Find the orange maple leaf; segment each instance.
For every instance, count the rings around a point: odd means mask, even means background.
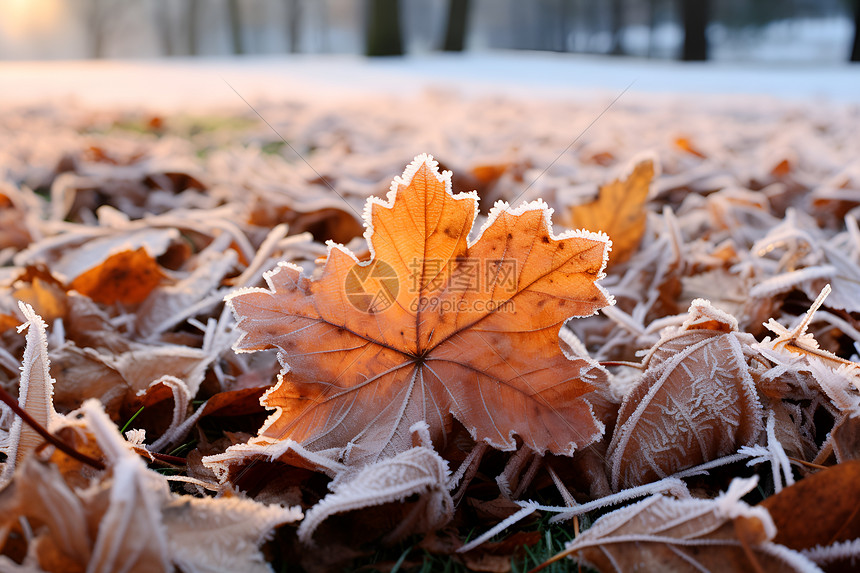
[[[553,236],[550,221],[551,209],[540,200],[513,209],[499,201],[475,240],[468,240],[477,212],[477,193],[451,193],[451,172],[440,173],[433,158],[422,154],[393,183],[386,202],[372,197],[364,209],[370,258],[361,262],[346,248],[333,242],[317,280],[310,279],[296,266],[285,262],[265,276],[269,289],[244,289],[227,297],[243,334],[233,349],[240,353],[277,347],[284,368],[277,385],[265,394],[261,403],[275,409],[255,439],[259,445],[292,439],[308,451],[337,451],[348,464],[359,464],[394,455],[412,447],[409,428],[418,421],[427,421],[434,444],[442,449],[455,416],[475,437],[498,449],[515,449],[515,435],[534,451],[567,454],[597,439],[603,431],[583,396],[605,382],[605,372],[587,356],[565,355],[559,346],[559,330],[570,316],[588,316],[613,300],[595,281],[602,278],[610,243],[606,235],[580,231]]]
[[[125,250],[111,255],[100,265],[81,274],[71,283],[71,287],[99,303],[112,304],[119,302],[123,304],[137,304],[146,299],[153,289],[157,287],[165,276],[157,262],[144,248],[141,247],[135,250]]]
[[[570,227],[605,231],[613,239],[613,248],[610,258],[610,265],[623,262],[629,259],[638,247],[646,228],[647,212],[645,206],[648,196],[650,184],[655,174],[654,160],[646,159],[637,163],[625,179],[617,179],[601,187],[597,198],[591,202],[573,207],[570,213]]]

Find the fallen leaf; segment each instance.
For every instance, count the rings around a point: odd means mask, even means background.
[[[309,232],[320,242],[331,240],[345,244],[355,237],[361,236],[362,226],[354,213],[340,200],[320,200],[304,204],[300,202],[289,202],[288,204],[274,203],[271,193],[254,197],[249,212],[248,219],[250,224],[267,228],[271,228],[280,223],[288,223],[291,235],[295,235],[305,231]]]
[[[688,317],[681,327],[666,331],[646,359],[647,370],[624,399],[609,449],[612,488],[617,491],[666,477],[678,471],[734,452],[743,445],[751,445],[761,430],[761,408],[741,345],[755,340],[738,332],[736,320],[702,299],[696,299],[690,306]]]
[[[16,316],[12,314],[0,313],[0,333],[1,333],[14,327],[16,327],[20,324],[20,320]]]
[[[645,230],[647,211],[645,207],[650,185],[655,173],[654,161],[650,159],[637,163],[626,178],[616,180],[601,187],[595,200],[589,203],[575,206],[571,209],[569,226],[604,232],[611,237],[613,248],[609,259],[610,265],[626,261],[637,249]]]
[[[207,400],[204,406],[201,406],[204,410],[201,416],[243,416],[262,412],[262,408],[260,404],[260,399],[268,387],[255,387],[228,391],[219,392]]]
[[[55,381],[50,375],[50,362],[48,358],[46,327],[44,322],[29,305],[19,301],[19,309],[26,319],[25,323],[18,327],[19,332],[27,328],[26,347],[24,353],[18,392],[19,404],[34,420],[44,428],[48,428],[58,416],[54,409],[52,397]],[[8,483],[12,478],[15,468],[44,441],[43,437],[16,415],[1,452],[7,456],[0,475],[0,485]]]
[[[835,424],[831,433],[833,441],[833,448],[837,458],[840,463],[850,460],[860,460],[860,418],[856,417],[845,416]]]
[[[383,541],[388,543],[399,540],[410,534],[427,532],[439,529],[452,519],[454,504],[447,487],[449,474],[447,463],[427,444],[417,446],[387,459],[377,461],[354,472],[344,472],[329,486],[332,492],[309,510],[298,528],[298,539],[307,544],[313,544],[314,533],[324,521],[333,515],[385,504],[395,504],[390,513],[402,517],[390,520],[397,525],[387,533]],[[420,422],[411,428],[419,434],[425,434],[422,443],[428,439],[426,423]],[[358,518],[364,528],[368,527],[365,519]]]
[[[552,561],[566,555],[601,572],[621,573],[651,570],[674,571],[757,571],[778,573],[818,571],[816,567],[800,554],[772,542],[776,529],[767,511],[760,507],[750,507],[740,499],[756,486],[757,478],[749,479],[736,478],[725,493],[714,499],[675,499],[659,494],[602,516],[587,530],[567,545],[565,551],[555,556]]]
[[[506,497],[501,496],[490,500],[481,500],[474,498],[468,498],[465,500],[482,522],[497,522],[507,518],[522,509],[517,503]]]
[[[259,546],[270,537],[276,526],[302,518],[298,508],[289,509],[274,505],[267,506],[249,499],[235,497],[211,498],[196,498],[189,496],[172,496],[172,500],[162,508],[162,519],[168,535],[168,545],[173,564],[182,571],[193,571],[230,572],[241,571],[265,573],[271,571]]]
[[[25,461],[16,472],[15,479],[0,493],[0,507],[2,511],[2,520],[8,523],[24,516],[35,528],[36,538],[32,541],[38,548],[39,570],[56,571],[83,571],[91,552],[92,541],[89,533],[84,506],[73,490],[64,480],[56,466],[32,458]]]
[[[75,571],[127,571],[131,573],[174,570],[219,572],[250,571],[262,573],[270,570],[259,548],[275,527],[301,518],[300,510],[260,504],[251,500],[229,497],[200,499],[171,493],[165,477],[148,469],[129,443],[121,437],[96,400],[90,400],[80,409],[86,426],[96,440],[108,467],[83,488],[71,487],[55,465],[31,457],[14,476],[14,480],[0,495],[0,533],[4,530],[3,524],[25,519],[33,529],[32,545],[23,564],[49,572],[64,573]]]
[[[611,165],[616,159],[615,155],[610,151],[598,151],[583,158],[584,162],[591,163],[605,167]]]
[[[541,539],[541,533],[537,531],[522,531],[512,534],[501,541],[486,543],[471,551],[460,555],[469,570],[493,573],[505,573],[512,570],[512,560],[518,557],[530,547],[538,543]]]
[[[50,354],[52,363],[59,377],[59,383],[55,389],[54,401],[59,411],[66,412],[77,409],[85,398],[98,398],[112,415],[116,416],[124,403],[129,397],[129,389],[122,377],[115,369],[106,363],[105,356],[91,348],[81,348],[70,341],[68,341],[60,347],[53,350]]]
[[[675,146],[680,150],[685,152],[691,155],[693,155],[702,159],[707,159],[707,156],[698,149],[692,142],[688,137],[680,136],[675,139],[674,142]]]
[[[47,323],[51,323],[58,318],[65,317],[67,312],[67,295],[61,287],[54,283],[37,276],[33,278],[32,282],[16,288],[13,294],[15,298],[32,306],[36,313],[44,319]]]
[[[483,183],[489,183],[498,179],[511,165],[503,163],[501,164],[493,164],[477,165],[473,166],[471,173],[476,178]]]
[[[205,298],[214,299],[210,304],[215,305],[220,297],[213,297],[216,289],[227,274],[236,264],[237,254],[235,250],[229,249],[222,252],[203,252],[196,261],[197,267],[185,277],[173,284],[156,286],[142,303],[136,314],[135,327],[142,336],[148,337],[165,331],[188,318],[187,310],[196,308]]]
[[[778,178],[783,178],[790,174],[792,170],[792,162],[787,158],[780,161],[771,169],[770,174]]]
[[[28,223],[25,209],[16,205],[7,195],[0,191],[0,252],[4,249],[11,248],[18,250],[25,248],[31,243],[33,239],[31,230],[28,227]],[[5,182],[0,182],[0,190],[2,190]]]
[[[809,476],[761,502],[761,506],[767,509],[772,517],[777,529],[774,541],[795,550],[807,549],[817,546],[827,546],[837,542],[849,541],[860,537],[860,461],[847,461]]]
[[[148,254],[144,247],[133,250],[127,250],[109,256],[102,264],[79,275],[69,286],[99,303],[108,304],[120,303],[125,304],[136,304],[144,301],[161,282],[165,275],[153,257]]]
[[[806,361],[808,371],[814,363],[823,366],[827,369],[843,373],[845,380],[850,382],[844,386],[853,386],[854,394],[860,387],[860,364],[842,358],[820,347],[818,342],[812,334],[806,332],[815,312],[822,306],[824,301],[831,292],[831,287],[827,283],[813,302],[803,319],[797,326],[790,330],[786,328],[772,318],[764,325],[772,332],[777,335],[773,340],[765,339],[757,348],[768,358],[775,361],[781,362],[779,355],[784,354]],[[824,371],[816,370],[813,374]]]
[[[52,277],[64,284],[71,283],[81,275],[102,265],[110,256],[126,251],[136,251],[142,248],[153,258],[163,255],[172,245],[180,240],[180,232],[175,228],[163,228],[134,226],[125,215],[115,210],[104,207],[99,210],[99,216],[107,219],[103,227],[94,229],[80,228],[47,241],[37,242],[18,255],[21,262],[33,266],[44,265],[49,268]]]
[[[146,397],[154,382],[166,375],[178,379],[179,383],[187,388],[187,394],[191,399],[197,394],[209,366],[215,358],[212,354],[203,350],[183,345],[126,343],[123,351],[114,353],[106,349],[96,350],[90,347],[81,348],[69,341],[51,353],[52,358],[56,365],[60,383],[56,390],[55,402],[65,410],[77,408],[87,397],[96,397],[103,403],[111,416],[116,419],[123,410],[130,409],[134,412],[144,403],[151,406],[158,397],[168,398],[171,394],[155,393]],[[154,424],[162,431],[167,424]]]
[[[408,428],[418,421],[427,421],[434,446],[443,449],[454,415],[476,438],[498,449],[514,450],[516,434],[533,451],[568,454],[600,437],[603,429],[582,396],[605,382],[605,371],[589,358],[568,356],[559,348],[559,329],[570,316],[588,316],[612,300],[594,281],[601,278],[609,242],[605,235],[580,231],[553,237],[549,221],[551,210],[539,200],[514,209],[497,202],[478,238],[471,242],[468,237],[476,212],[476,195],[450,193],[450,171],[440,175],[432,158],[420,155],[393,184],[387,202],[370,198],[366,211],[367,237],[374,258],[360,263],[346,248],[333,244],[317,281],[302,276],[299,268],[286,262],[265,276],[270,289],[243,289],[227,297],[243,334],[234,347],[238,353],[277,348],[285,368],[276,387],[263,396],[263,404],[275,410],[253,442],[267,452],[272,441],[292,440],[312,451],[336,451],[351,465],[367,463],[411,448]]]

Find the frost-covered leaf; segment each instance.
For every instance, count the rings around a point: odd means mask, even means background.
[[[277,386],[263,396],[264,405],[275,410],[259,433],[258,441],[294,440],[310,451],[338,450],[347,464],[359,465],[398,454],[411,446],[408,429],[416,422],[427,421],[435,447],[444,449],[454,417],[477,439],[505,451],[516,448],[515,435],[532,451],[566,454],[597,439],[603,430],[583,396],[605,382],[605,371],[587,357],[567,357],[557,344],[560,327],[572,316],[588,316],[612,300],[594,281],[602,277],[609,242],[605,235],[578,231],[553,237],[547,205],[540,200],[512,209],[501,201],[492,210],[477,239],[468,239],[477,211],[475,194],[452,194],[450,172],[440,174],[433,158],[422,154],[393,182],[387,201],[370,199],[367,204],[367,239],[373,257],[360,263],[348,249],[332,244],[318,280],[309,279],[294,265],[284,264],[266,275],[269,289],[243,289],[228,297],[244,334],[234,347],[241,353],[276,347],[286,367]]]
[[[826,571],[852,571],[856,570],[857,564],[860,559],[860,539],[854,539],[850,541],[836,542],[826,546],[816,546],[812,548],[802,550],[801,554],[822,567]]]
[[[71,283],[86,273],[103,265],[113,256],[122,253],[141,252],[152,258],[162,255],[173,241],[179,240],[179,232],[175,229],[164,229],[146,228],[135,231],[124,230],[117,232],[109,228],[76,228],[76,229],[32,245],[16,257],[17,264],[46,262],[50,264],[51,271],[66,282]]]
[[[764,325],[770,330],[777,335],[773,340],[767,339],[759,346],[774,351],[766,356],[772,358],[777,353],[788,353],[810,361],[817,360],[835,369],[845,366],[860,379],[860,365],[837,356],[831,352],[821,348],[818,342],[812,334],[807,332],[808,327],[816,311],[820,308],[831,291],[829,284],[824,286],[800,323],[792,329],[788,329],[772,318]]]
[[[715,499],[690,499],[678,500],[662,495],[657,495],[602,516],[587,530],[567,545],[562,555],[567,555],[604,573],[623,573],[653,569],[658,564],[661,571],[707,572],[738,571],[762,571],[775,573],[820,571],[814,564],[799,554],[773,542],[776,529],[767,511],[759,507],[750,507],[740,499],[755,487],[757,480],[736,478],[726,492]]]
[[[167,484],[159,475],[147,469],[143,461],[122,438],[96,401],[90,399],[82,408],[88,423],[108,461],[109,475],[100,483],[82,493],[84,504],[96,510],[89,515],[91,528],[95,533],[91,553],[87,565],[88,570],[107,573],[111,571],[171,571],[167,542],[168,536],[162,522],[161,509],[170,496]]]
[[[30,305],[39,316],[47,323],[51,323],[58,318],[66,316],[68,310],[67,295],[63,288],[54,280],[53,276],[43,277],[38,276],[27,277],[25,272],[16,282],[17,286],[14,291],[14,296],[17,300]]]
[[[15,474],[15,479],[0,493],[0,507],[5,528],[10,529],[22,514],[33,524],[38,524],[35,530],[39,564],[46,570],[53,571],[60,567],[67,567],[69,563],[86,564],[91,553],[92,541],[88,529],[87,514],[83,503],[65,481],[55,466],[30,458],[23,463]]]
[[[692,299],[703,298],[738,319],[738,330],[762,340],[770,316],[791,331],[803,306],[828,283],[834,288],[808,329],[816,338],[798,336],[781,348],[760,345],[758,355],[746,355],[764,407],[763,418],[773,423],[752,446],[680,473],[695,496],[722,486],[730,473],[755,471],[766,479],[761,492],[781,487],[792,475],[802,484],[836,457],[841,463],[857,455],[859,401],[854,367],[839,361],[859,362],[860,228],[860,138],[857,137],[858,108],[837,103],[696,97],[688,106],[678,99],[624,96],[560,158],[558,152],[570,144],[571,126],[586,126],[605,109],[606,100],[549,101],[545,98],[461,97],[440,91],[405,96],[378,92],[367,99],[348,90],[334,99],[296,93],[291,101],[252,102],[309,164],[275,141],[267,125],[240,115],[196,117],[210,112],[195,105],[194,116],[89,108],[74,104],[5,106],[0,113],[0,385],[15,395],[26,339],[13,331],[24,320],[16,302],[28,302],[47,325],[55,409],[62,414],[78,408],[87,397],[101,399],[112,421],[124,423],[146,405],[129,427],[136,452],[153,468],[162,465],[140,446],[172,439],[190,429],[188,442],[200,440],[188,455],[185,474],[170,477],[218,481],[200,462],[211,453],[221,476],[258,497],[312,505],[326,496],[328,480],[347,469],[342,461],[360,460],[360,439],[344,450],[353,433],[336,425],[348,407],[330,410],[333,433],[350,435],[331,448],[269,436],[244,444],[263,419],[257,396],[270,386],[279,370],[275,353],[234,354],[230,311],[222,312],[226,289],[264,285],[262,275],[283,260],[301,266],[313,284],[323,270],[327,239],[346,244],[363,262],[376,257],[361,238],[361,207],[403,167],[404,150],[431,149],[460,175],[452,180],[452,193],[477,189],[486,212],[496,198],[533,201],[539,197],[562,215],[592,200],[597,185],[645,153],[659,160],[659,171],[640,210],[643,188],[633,189],[602,216],[619,219],[628,211],[647,220],[634,255],[622,265],[610,265],[601,283],[619,303],[604,314],[565,323],[594,359],[608,362],[634,362],[637,351],[653,347],[666,327],[679,327]],[[629,497],[611,495],[605,464],[608,438],[567,456],[546,455],[539,464],[526,444],[520,457],[496,452],[483,440],[476,446],[456,413],[441,409],[453,424],[437,454],[461,469],[454,526],[436,534],[452,541],[448,554],[511,513],[557,513],[558,520],[630,503]],[[0,499],[21,489],[27,516],[3,504],[0,522],[9,535],[0,555],[0,570],[85,569],[98,525],[81,524],[80,510],[102,516],[110,501],[112,470],[100,471],[70,458],[53,447],[39,447],[15,471]],[[355,556],[398,524],[417,497],[332,515],[316,529],[317,552],[292,543],[293,529],[281,533],[285,544],[272,550],[287,568],[332,570],[330,555]],[[68,288],[75,279],[118,255],[144,249],[149,267],[167,274],[140,304],[109,303],[100,280],[84,288],[103,303]],[[593,391],[585,395],[598,421],[612,429],[620,403],[643,371],[627,365],[612,366],[608,398],[602,405]],[[521,508],[510,501],[495,507],[500,486],[513,497],[539,466],[532,485],[548,496],[548,474],[555,475],[566,506]],[[104,457],[85,418],[65,417],[49,429],[58,439],[95,459]],[[857,538],[802,550],[823,567],[856,570]],[[374,567],[419,569],[421,551],[381,550]],[[512,566],[506,556],[479,553],[492,542],[457,557],[474,569]],[[234,563],[231,543],[222,551],[197,536],[187,547],[197,546],[239,571],[260,563],[249,556],[249,564]],[[328,354],[307,354],[306,348],[286,352],[289,366],[314,364]],[[516,342],[530,367],[543,367],[549,340],[537,354]],[[211,517],[220,512],[181,498],[183,518],[202,512]],[[7,437],[16,417],[0,405],[0,436]],[[606,226],[618,256],[629,238]],[[135,266],[117,264],[104,278],[122,284],[123,272]],[[578,361],[553,371],[557,381],[576,374]],[[81,492],[98,489],[103,507],[85,503]],[[413,447],[402,427],[392,434],[406,449]],[[343,570],[366,566],[371,557],[342,565]],[[673,358],[655,352],[649,365]],[[668,564],[646,564],[644,569],[668,569]],[[637,491],[652,494],[660,481]]]
[[[860,265],[856,256],[851,256],[844,247],[847,231],[829,239],[820,230],[813,219],[791,207],[782,223],[772,228],[765,237],[753,246],[752,251],[762,256],[772,253],[783,253],[778,264],[779,272],[762,281],[751,290],[753,297],[767,297],[796,288],[803,291],[811,299],[815,298],[827,284],[834,290],[828,301],[829,306],[851,312],[860,312]]]
[[[56,393],[56,402],[69,410],[76,408],[88,397],[97,398],[104,404],[112,416],[117,416],[122,409],[136,406],[135,410],[145,403],[150,406],[159,401],[170,397],[170,393],[152,393],[158,381],[166,376],[185,387],[182,392],[190,400],[195,397],[204,379],[207,369],[218,356],[208,351],[183,345],[163,344],[123,343],[124,351],[112,353],[108,349],[80,348],[70,341],[52,352],[52,358],[57,368],[59,382]]]
[[[665,332],[646,360],[647,369],[636,385],[624,398],[609,450],[612,488],[617,490],[660,479],[681,470],[731,453],[755,440],[761,430],[760,405],[742,348],[751,341],[738,332],[735,319],[711,306],[709,302],[698,298],[691,306],[683,326]]]
[[[45,428],[49,427],[57,417],[53,404],[53,390],[55,381],[50,374],[50,362],[48,356],[46,325],[40,316],[36,314],[31,306],[21,302],[19,306],[27,321],[19,327],[19,331],[28,329],[18,392],[19,404],[34,420]],[[7,457],[0,476],[0,485],[8,483],[17,465],[45,440],[19,417],[15,417],[11,428],[4,441],[2,451]]]
[[[393,514],[405,513],[399,520],[392,520],[397,526],[386,534],[386,541],[395,541],[412,533],[432,531],[441,527],[453,517],[454,504],[448,491],[449,465],[430,447],[426,424],[419,422],[413,427],[419,434],[423,433],[425,445],[417,446],[395,456],[369,464],[358,470],[342,473],[331,485],[332,492],[308,511],[298,530],[299,537],[305,544],[312,544],[314,533],[324,521],[334,515],[385,504],[396,504],[390,509]],[[414,495],[418,499],[408,504],[403,502]]]
[[[139,393],[147,388],[155,381],[166,375],[170,375],[183,381],[191,397],[195,396],[203,380],[208,366],[216,357],[204,350],[182,345],[155,345],[133,344],[128,351],[118,355],[104,358],[106,364],[118,372],[130,389]]]
[[[222,252],[208,252],[200,257],[197,268],[175,284],[160,286],[153,290],[136,314],[136,328],[144,336],[149,336],[162,331],[182,321],[189,309],[193,309],[215,290],[228,272],[237,263],[237,255],[235,250],[230,249]]]
[[[149,469],[135,451],[134,445],[124,441],[97,401],[89,400],[81,408],[86,428],[95,438],[108,467],[83,488],[72,486],[54,464],[31,458],[14,474],[12,482],[0,495],[0,533],[6,535],[13,525],[24,520],[34,529],[24,565],[37,565],[48,572],[87,571],[109,573],[124,571],[131,573],[172,572],[177,567],[184,571],[204,572],[269,571],[258,548],[275,527],[301,518],[300,510],[265,505],[249,500],[232,497],[201,499],[171,494],[165,477]]]
[[[803,318],[792,330],[771,319],[764,325],[777,335],[773,340],[769,338],[753,346],[761,355],[776,365],[772,370],[778,373],[791,373],[797,380],[802,380],[804,375],[810,375],[817,385],[818,391],[827,396],[842,417],[849,416],[860,416],[860,364],[840,357],[822,348],[812,334],[806,331],[815,313],[821,306],[831,290],[829,284],[825,286]]]
[[[162,509],[162,519],[168,534],[168,543],[173,564],[183,571],[205,573],[246,571],[263,573],[271,570],[258,548],[269,537],[276,526],[301,519],[302,515],[299,508],[284,508],[276,505],[268,506],[250,500],[235,497],[213,498],[196,498],[188,496],[173,496],[172,500]]]

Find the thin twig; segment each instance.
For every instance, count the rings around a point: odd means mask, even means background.
[[[635,368],[640,370],[644,370],[645,366],[641,363],[632,362],[626,361],[617,361],[614,360],[610,361],[600,361],[599,364],[604,367],[611,366],[625,366]]]
[[[791,462],[811,468],[821,470],[828,469],[828,466],[826,466],[810,462],[789,456],[788,458]]]
[[[0,388],[0,399],[17,415],[29,426],[41,436],[49,443],[70,457],[99,470],[103,470],[107,468],[104,463],[78,451],[49,432],[18,404],[17,400],[8,393],[4,389]]]
[[[177,466],[185,466],[187,462],[186,458],[184,458],[156,452],[148,452],[155,460],[163,462],[169,464]]]

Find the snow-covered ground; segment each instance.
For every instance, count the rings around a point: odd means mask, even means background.
[[[492,52],[462,55],[431,55],[420,57],[367,60],[356,56],[250,57],[240,58],[0,63],[0,106],[73,102],[97,106],[123,106],[194,111],[204,108],[244,105],[230,86],[250,102],[298,99],[328,100],[380,93],[411,95],[431,87],[471,94],[560,99],[585,96],[617,94],[632,84],[625,100],[653,94],[684,94],[708,99],[736,95],[770,96],[783,99],[860,104],[860,67],[848,64],[767,64],[691,63],[534,52]]]

